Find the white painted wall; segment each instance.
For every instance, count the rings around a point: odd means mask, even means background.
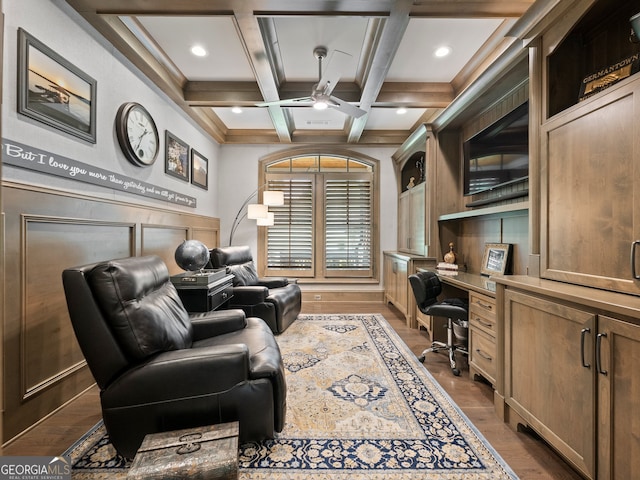
[[[62,0],[3,0],[3,8],[5,15],[2,129],[3,137],[111,171],[145,182],[197,198],[197,209],[154,199],[5,165],[2,172],[4,179],[26,182],[30,184],[48,186],[100,197],[218,217],[216,181],[219,146],[147,79]],[[19,26],[97,81],[97,144],[91,144],[17,113],[17,72],[18,58],[17,31]],[[119,147],[115,133],[115,116],[119,105],[131,101],[140,102],[152,114],[160,133],[161,151],[152,167],[137,167],[126,160]],[[209,159],[209,189],[205,190],[164,173],[164,134],[167,129]]]
[[[260,160],[264,157],[291,148],[278,145],[221,145],[218,167],[218,184],[221,227],[221,245],[228,245],[230,228],[235,216],[245,199],[258,188],[258,169]],[[382,251],[397,249],[397,193],[396,180],[391,156],[398,148],[345,146],[345,148],[373,157],[379,161],[380,175],[380,271],[382,266]],[[255,221],[244,219],[234,235],[233,243],[237,245],[245,244],[250,246],[255,255],[257,251],[257,227]]]

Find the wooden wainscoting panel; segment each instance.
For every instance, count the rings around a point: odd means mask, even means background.
[[[67,311],[61,279],[61,272],[69,266],[91,263],[106,259],[133,256],[135,225],[130,223],[113,223],[78,221],[69,219],[23,215],[23,251],[24,279],[21,296],[24,302],[21,333],[21,358],[22,396],[26,398],[62,379],[83,365],[84,358],[77,344]],[[53,254],[50,245],[56,245]]]
[[[218,223],[217,228],[192,228],[191,233],[191,238],[202,242],[210,249],[215,248],[213,247],[219,245],[219,220]]]
[[[4,220],[4,300],[2,309],[4,361],[3,391],[4,395],[3,430],[2,438],[5,443],[31,428],[92,385],[95,381],[85,363],[71,327],[61,280],[62,271],[66,268],[106,260],[146,254],[156,254],[166,261],[170,271],[180,272],[173,257],[176,247],[196,231],[200,239],[207,239],[209,248],[216,247],[219,236],[219,219],[190,213],[101,198],[15,182],[4,181],[2,185]]]
[[[189,229],[184,226],[174,226],[155,224],[141,224],[141,255],[145,256],[150,255],[157,255],[161,257],[167,266],[171,275],[177,274],[184,271],[176,264],[175,257],[175,251],[180,244],[189,238]]]

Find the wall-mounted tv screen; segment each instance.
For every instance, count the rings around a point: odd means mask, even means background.
[[[471,195],[511,183],[517,182],[527,178],[529,161],[528,154],[528,126],[529,122],[528,107],[528,101],[521,105],[463,143],[464,165],[464,195]]]

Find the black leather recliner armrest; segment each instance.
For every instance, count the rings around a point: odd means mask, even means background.
[[[289,284],[289,279],[285,277],[262,277],[258,279],[258,285],[264,286],[270,289],[274,288],[278,288],[286,286]]]
[[[154,402],[168,401],[227,391],[239,383],[249,379],[249,348],[243,344],[224,345],[169,351],[157,355],[147,362],[126,372],[101,393],[104,405],[113,408],[120,405],[129,407],[133,405]]]
[[[232,309],[228,310],[222,310],[193,314],[189,315],[193,329],[193,340],[195,341],[236,331],[243,329],[246,325],[246,317],[244,311],[239,309]]]
[[[269,294],[269,288],[262,286],[233,286],[233,296],[231,300],[231,305],[254,305],[265,301]]]

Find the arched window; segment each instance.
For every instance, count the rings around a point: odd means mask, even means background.
[[[261,184],[266,184],[268,190],[284,191],[285,205],[269,208],[275,215],[275,224],[262,230],[259,241],[261,273],[265,275],[282,275],[328,281],[338,278],[350,278],[371,279],[377,276],[376,264],[378,239],[377,223],[377,160],[342,154],[299,154],[263,161]]]

